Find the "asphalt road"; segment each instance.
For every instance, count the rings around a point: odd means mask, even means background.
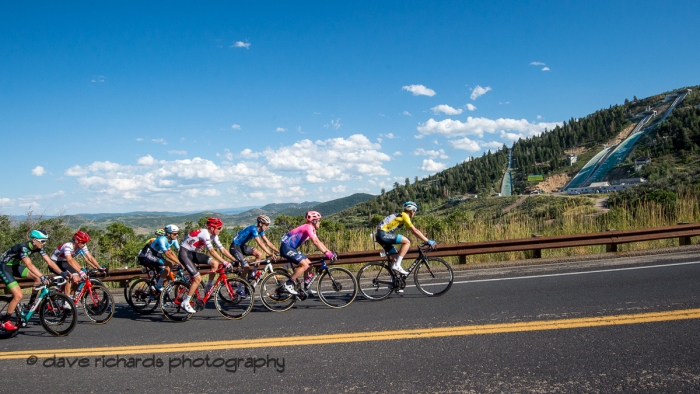
[[[171,391],[212,392],[250,391],[263,392],[474,392],[700,392],[700,285],[700,253],[694,251],[643,257],[457,271],[454,287],[443,297],[427,298],[411,287],[404,296],[393,295],[385,301],[371,302],[360,299],[345,309],[332,310],[313,298],[284,313],[267,312],[258,302],[253,313],[238,322],[221,318],[211,304],[187,323],[171,323],[158,314],[140,317],[121,304],[114,318],[105,325],[94,325],[81,315],[74,331],[66,338],[51,337],[37,324],[0,343],[0,368],[4,376],[1,392],[35,392],[39,390],[87,392]],[[1,359],[20,350],[38,354],[42,349],[58,357]]]

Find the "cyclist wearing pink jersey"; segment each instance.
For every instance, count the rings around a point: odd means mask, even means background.
[[[215,272],[219,267],[220,262],[227,269],[231,267],[230,263],[224,260],[214,248],[215,245],[225,257],[233,261],[234,257],[224,248],[218,237],[223,227],[223,222],[218,218],[211,218],[206,221],[206,228],[195,230],[189,233],[181,245],[178,256],[180,261],[185,267],[191,278],[190,288],[188,294],[183,300],[184,309],[189,313],[196,313],[195,309],[190,305],[190,300],[202,279],[196,264],[208,264],[211,268],[211,272],[209,275],[208,287],[211,286]],[[212,257],[207,256],[199,252],[206,247]]]
[[[309,269],[311,265],[309,258],[297,250],[307,239],[311,239],[312,243],[330,260],[334,260],[337,258],[336,254],[329,250],[317,237],[316,230],[320,227],[321,213],[314,211],[308,211],[305,217],[307,224],[302,225],[292,230],[283,236],[281,240],[280,254],[290,261],[293,265],[298,265],[290,279],[286,282],[284,287],[287,292],[294,295],[298,294],[294,287],[294,281]]]

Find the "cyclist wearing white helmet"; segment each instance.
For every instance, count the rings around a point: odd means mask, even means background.
[[[37,285],[41,283],[48,284],[50,280],[45,277],[37,267],[31,262],[30,255],[34,253],[38,253],[51,269],[60,272],[59,268],[49,257],[43,249],[49,237],[45,231],[41,230],[33,230],[30,234],[30,240],[16,245],[12,247],[0,256],[0,279],[5,286],[12,294],[13,298],[9,303],[3,321],[0,322],[0,327],[8,331],[15,331],[17,328],[12,322],[11,316],[14,312],[18,303],[22,300],[23,295],[20,287],[15,278],[16,277],[24,278],[28,277],[34,280],[34,284]],[[33,290],[29,303],[33,302],[37,294],[37,290]]]
[[[247,276],[252,269],[244,256],[254,256],[256,260],[260,260],[264,257],[261,251],[246,244],[254,238],[258,245],[267,255],[271,260],[275,261],[276,257],[273,251],[279,253],[279,249],[274,246],[265,235],[265,231],[269,228],[271,221],[269,217],[265,215],[260,215],[257,219],[257,224],[246,227],[237,233],[233,239],[229,249],[230,254],[235,257],[237,262],[244,268],[244,276]]]
[[[168,277],[173,264],[179,262],[177,255],[173,252],[172,248],[179,252],[180,246],[178,240],[179,229],[175,224],[171,224],[156,230],[155,233],[158,237],[154,239],[150,239],[138,254],[138,260],[140,264],[148,267],[152,267],[161,272],[160,278],[155,286],[158,290],[162,290],[164,280]]]
[[[403,212],[390,215],[383,219],[378,225],[375,239],[379,243],[394,262],[391,269],[403,275],[407,275],[407,272],[401,266],[401,262],[408,251],[410,247],[410,240],[400,234],[396,234],[395,231],[402,226],[406,227],[418,238],[428,243],[431,247],[435,248],[437,244],[434,240],[430,240],[419,230],[412,224],[411,220],[415,215],[418,209],[418,205],[412,201],[408,201],[403,206]],[[394,244],[401,244],[400,249],[397,251]]]
[[[337,259],[337,255],[324,245],[317,237],[316,231],[320,226],[321,214],[316,211],[307,211],[305,218],[307,223],[300,226],[290,231],[282,237],[280,249],[281,255],[288,259],[292,264],[297,266],[292,276],[285,284],[285,290],[291,294],[298,294],[294,288],[294,281],[303,273],[307,272],[311,265],[309,258],[297,250],[307,239],[311,239],[312,243],[331,261]]]

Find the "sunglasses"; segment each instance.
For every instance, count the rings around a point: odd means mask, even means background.
[[[37,239],[36,241],[43,245],[47,243],[47,240],[43,239]]]

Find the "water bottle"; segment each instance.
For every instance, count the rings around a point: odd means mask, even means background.
[[[82,290],[83,287],[85,283],[84,281],[81,281],[76,291],[79,294]]]

